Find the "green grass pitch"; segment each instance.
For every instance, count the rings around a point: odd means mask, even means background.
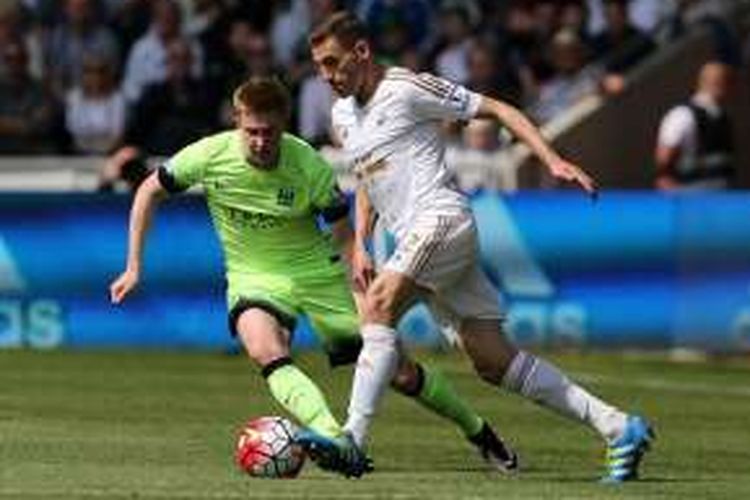
[[[523,473],[511,479],[489,471],[452,426],[432,416],[404,397],[389,393],[373,431],[372,451],[377,472],[361,480],[347,480],[320,471],[310,462],[295,480],[264,480],[247,478],[234,469],[232,459],[235,430],[247,417],[281,413],[268,396],[262,378],[243,356],[173,353],[85,353],[0,351],[0,500],[61,499],[119,500],[174,499],[354,499],[675,498],[750,498],[750,363],[742,360],[688,364],[674,364],[655,356],[637,358],[600,354],[551,356],[555,362],[606,399],[646,414],[655,425],[658,436],[655,449],[645,458],[643,481],[614,487],[595,483],[602,470],[603,445],[591,431],[479,382],[462,356],[421,354],[417,357],[445,371],[463,394],[514,443],[522,458]],[[300,365],[321,383],[338,415],[344,412],[350,377],[348,369],[330,372],[319,355],[300,356]]]

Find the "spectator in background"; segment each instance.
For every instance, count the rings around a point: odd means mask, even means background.
[[[469,121],[463,129],[462,134],[462,139],[459,145],[446,148],[446,163],[459,187],[463,190],[468,192],[483,188],[501,188],[499,178],[496,174],[501,165],[497,162],[497,154],[502,146],[499,123],[495,120],[482,118],[476,118]]]
[[[588,19],[588,11],[584,0],[564,0],[564,2],[560,7],[560,28],[566,28],[576,32],[581,40],[589,47],[591,44],[591,38],[589,35],[587,23]]]
[[[310,9],[307,0],[277,0],[273,3],[274,14],[271,24],[270,33],[273,49],[274,59],[277,64],[284,66],[291,65],[296,55],[298,49],[310,27]]]
[[[167,47],[173,42],[182,38],[182,14],[178,5],[172,0],[152,0],[152,21],[148,32],[135,43],[128,58],[124,76],[123,91],[129,102],[134,103],[139,99],[145,87],[151,84],[163,82],[167,76]],[[203,57],[199,44],[190,40],[193,64],[191,68],[192,76],[198,78],[202,77]]]
[[[112,29],[118,41],[121,51],[123,55],[129,54],[133,45],[148,29],[151,17],[151,0],[116,0],[113,2],[109,2],[108,17]]]
[[[29,72],[35,78],[40,79],[43,75],[43,52],[41,38],[35,27],[29,25],[28,19],[24,17],[21,5],[18,0],[4,0],[0,5],[0,47],[12,42],[17,39],[24,43],[29,62]],[[0,77],[5,71],[4,65],[0,59]]]
[[[20,0],[28,11],[32,12],[36,22],[40,23],[45,28],[49,28],[61,19],[61,6],[62,2],[59,0]]]
[[[330,87],[317,74],[308,76],[303,82],[300,90],[298,112],[298,134],[315,147],[331,143],[331,117],[330,113],[333,102],[333,97]]]
[[[428,68],[426,59],[422,53],[415,47],[407,47],[401,52],[397,61],[397,65],[408,69],[416,73],[425,72]]]
[[[667,113],[660,126],[655,156],[656,168],[656,188],[663,190],[725,189],[733,186],[737,173],[733,155],[734,151],[731,122],[725,106],[731,90],[734,75],[731,66],[718,62],[708,62],[701,68],[698,78],[696,92],[688,102],[677,106]]]
[[[229,93],[247,78],[249,71],[249,62],[250,56],[249,52],[250,40],[253,35],[253,27],[249,20],[242,18],[235,18],[231,23],[226,35],[227,39],[228,53],[227,57],[222,62],[222,73],[221,77],[222,83],[225,93]]]
[[[222,124],[228,126],[232,124],[233,117],[232,112],[233,106],[231,98],[232,90],[252,76],[267,76],[277,73],[278,69],[274,62],[271,40],[268,35],[258,30],[250,21],[243,18],[237,18],[232,22],[228,37],[229,55],[223,61],[223,73],[216,86],[223,90],[218,115]]]
[[[604,0],[605,10],[606,26],[604,31],[593,39],[592,44],[595,58],[603,61],[606,73],[622,74],[649,55],[656,47],[652,39],[645,33],[634,27],[628,18],[628,0]]]
[[[267,77],[273,75],[276,71],[277,67],[274,62],[272,44],[270,38],[266,33],[256,29],[251,32],[247,40],[248,62],[248,73],[247,77]]]
[[[192,0],[193,8],[193,15],[189,24],[185,27],[184,34],[192,39],[198,40],[203,55],[204,69],[203,73],[207,79],[217,79],[221,77],[223,70],[223,63],[229,55],[227,35],[232,22],[232,14],[228,9],[226,0]]]
[[[166,81],[149,85],[135,107],[133,119],[128,128],[128,143],[138,146],[148,154],[164,156],[169,155],[201,137],[218,129],[218,113],[221,88],[217,85],[211,85],[193,77],[191,71],[194,61],[194,44],[184,39],[174,39],[167,47],[167,77]]]
[[[306,35],[312,26],[315,26],[328,16],[343,8],[347,0],[295,0],[302,1],[305,9],[299,9],[299,13],[295,14],[298,10],[293,8],[291,12],[285,12],[275,18],[272,24],[271,37],[276,65],[282,64],[284,77],[288,86],[295,90],[301,87],[302,83],[313,71],[309,56]],[[298,38],[287,63],[283,63],[278,54],[286,50],[283,46],[290,41],[287,34],[280,34],[286,24],[302,22],[302,36]],[[296,33],[300,30],[296,26],[292,33]],[[304,16],[300,13],[304,10]]]
[[[458,83],[465,84],[469,77],[468,62],[468,54],[471,43],[470,37],[472,29],[469,18],[469,12],[458,5],[440,9],[438,14],[439,20],[439,29],[437,51],[435,57],[435,72],[439,76]]]
[[[541,122],[549,121],[585,97],[596,93],[597,89],[598,77],[594,68],[586,67],[587,57],[586,48],[575,31],[564,29],[556,34],[551,42],[550,50],[552,63],[555,72],[553,77],[541,85],[537,100],[531,107],[530,112],[534,118]]]
[[[629,0],[626,4],[628,16],[635,28],[650,35],[655,35],[674,14],[679,3],[686,3],[685,0]],[[595,36],[603,32],[606,28],[605,0],[586,0],[589,13],[588,22],[588,31],[591,35]]]
[[[518,1],[510,4],[506,12],[504,28],[501,32],[504,36],[508,62],[512,68],[516,68],[524,89],[528,89],[531,95],[536,95],[541,82],[552,77],[553,70],[545,56],[545,47],[549,44],[537,33],[534,12],[529,4]]]
[[[515,72],[510,68],[506,66],[506,60],[491,38],[473,39],[469,47],[467,58],[468,79],[465,85],[471,90],[488,96],[506,101],[518,106],[526,100],[521,88],[520,82]]]
[[[0,80],[0,154],[33,154],[53,152],[60,145],[55,139],[55,109],[54,102],[39,81],[33,78],[28,71],[28,58],[24,42],[17,39],[6,42],[0,49],[6,73]]]
[[[112,32],[105,26],[98,22],[94,7],[93,0],[65,0],[62,22],[53,28],[45,44],[45,58],[48,76],[56,93],[63,95],[71,86],[80,85],[84,56],[93,55],[111,61],[118,61],[120,56],[116,40]]]
[[[466,149],[486,153],[495,153],[502,147],[500,132],[500,127],[498,122],[494,120],[483,118],[475,118],[470,121],[463,130],[463,142]]]
[[[677,7],[676,4],[683,0],[661,0],[657,1],[651,0],[630,0],[628,7],[628,16],[634,27],[650,36],[655,36],[657,32],[667,21],[674,13]]]
[[[408,45],[423,49],[430,44],[431,34],[430,28],[433,24],[433,8],[429,0],[363,0],[360,4],[359,12],[360,18],[364,19],[367,26],[371,33],[376,34],[381,32],[384,27],[392,23],[394,18],[408,27]]]
[[[90,55],[83,61],[83,74],[80,85],[71,89],[66,97],[65,108],[65,119],[66,129],[72,140],[74,152],[81,154],[102,155],[111,153],[122,141],[126,124],[126,101],[116,84],[113,62]]]
[[[269,32],[272,21],[274,5],[276,0],[271,1],[267,0],[230,0],[233,4],[231,11],[234,18],[240,17],[251,21],[254,28],[265,33]]]
[[[534,22],[534,27],[537,37],[543,42],[547,42],[558,32],[561,27],[561,22],[560,11],[562,2],[559,0],[535,0],[531,2]]]
[[[377,57],[386,64],[390,65],[394,65],[398,64],[401,55],[411,47],[410,37],[409,33],[410,29],[405,20],[401,18],[397,10],[394,14],[383,21],[378,32],[373,37],[377,53]]]

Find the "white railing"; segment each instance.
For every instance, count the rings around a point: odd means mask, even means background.
[[[98,181],[98,173],[106,160],[102,157],[60,157],[14,156],[12,157],[0,157],[0,191],[90,191],[96,189]]]

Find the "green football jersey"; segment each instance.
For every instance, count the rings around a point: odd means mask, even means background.
[[[334,172],[328,163],[308,144],[287,132],[281,138],[278,165],[274,169],[264,170],[253,167],[245,157],[239,131],[232,130],[207,137],[184,148],[166,162],[159,173],[161,184],[170,191],[180,191],[197,184],[202,186],[213,222],[223,249],[228,281],[241,280],[243,275],[274,275],[293,276],[316,272],[323,262],[329,264],[335,252],[329,235],[318,228],[316,214],[321,212],[336,216],[345,214],[346,206],[337,190]]]

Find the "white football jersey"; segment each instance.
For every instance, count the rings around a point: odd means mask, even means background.
[[[367,190],[373,206],[389,230],[399,239],[405,235],[417,214],[451,215],[468,208],[468,200],[453,184],[444,160],[445,146],[439,127],[443,119],[468,120],[476,115],[482,97],[459,85],[428,74],[416,74],[404,68],[393,67],[388,69],[373,95],[364,106],[360,106],[353,97],[338,99],[333,106],[332,117],[333,127],[343,146],[352,173]]]

